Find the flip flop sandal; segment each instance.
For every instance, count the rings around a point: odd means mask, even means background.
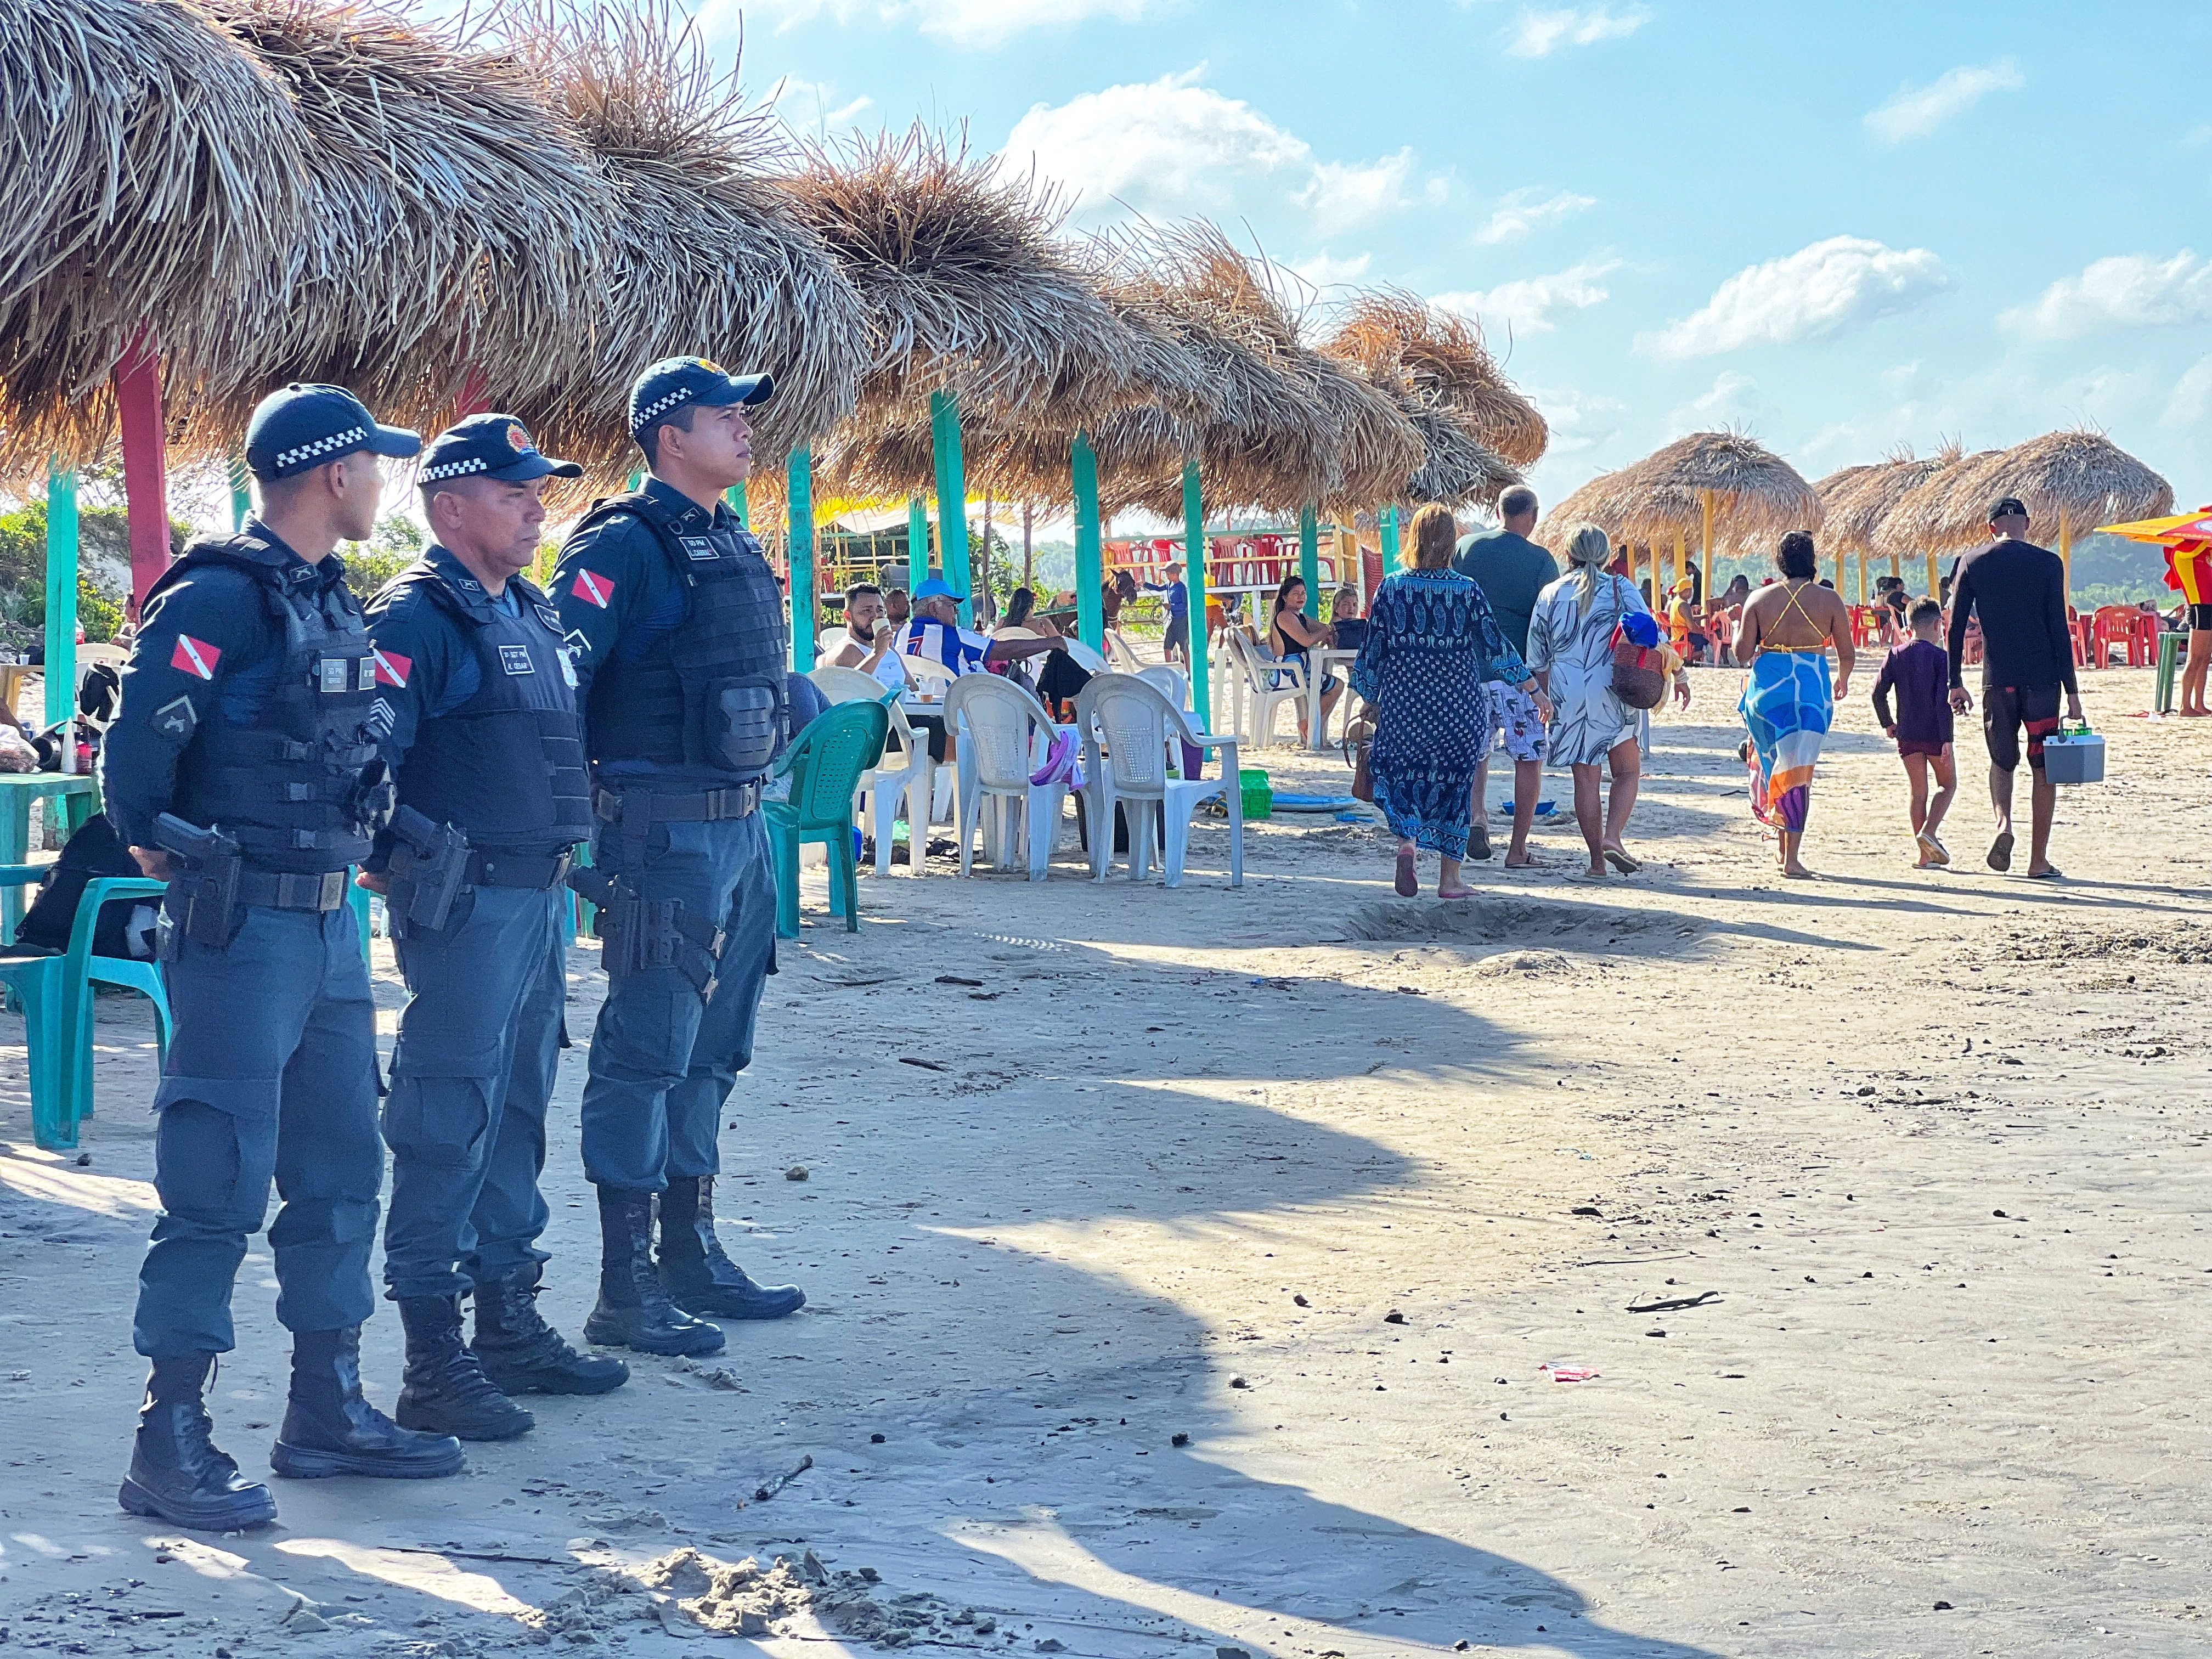
[[[1986,856],[1986,863],[1990,868],[1999,872],[2009,872],[2014,842],[2014,836],[2009,831],[2000,833],[1995,839]]]
[[[1404,897],[1416,896],[1419,891],[1415,854],[1402,852],[1396,855],[1394,886],[1396,893]]]
[[[1468,857],[1480,860],[1487,860],[1493,855],[1489,831],[1486,825],[1477,824],[1470,827]]]
[[[1607,884],[1607,878],[1586,868],[1568,872],[1565,878],[1571,882],[1590,884]]]
[[[2063,872],[2054,866],[2038,872],[2027,872],[2029,878],[2037,880],[2057,881],[2064,879]]]
[[[1937,837],[1923,834],[1917,838],[1933,865],[1941,867],[1948,867],[1951,860],[1948,849]]]
[[[1640,861],[1625,852],[1609,848],[1603,849],[1605,857],[1613,868],[1624,874],[1636,873],[1642,868]]]

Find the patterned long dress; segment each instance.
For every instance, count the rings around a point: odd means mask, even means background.
[[[1549,695],[1556,712],[1548,735],[1550,761],[1554,764],[1601,765],[1614,746],[1638,735],[1639,712],[1621,702],[1611,690],[1611,635],[1624,612],[1649,611],[1634,585],[1608,574],[1586,615],[1580,610],[1581,580],[1572,573],[1548,585],[1538,598],[1528,635],[1528,663],[1534,671],[1550,670]]]
[[[1528,676],[1519,653],[1505,640],[1480,586],[1454,570],[1395,572],[1376,591],[1365,636],[1350,675],[1352,689],[1375,709],[1375,734],[1370,757],[1376,800],[1396,835],[1453,860],[1464,858],[1468,837],[1472,787],[1476,764],[1486,746],[1491,717],[1486,680],[1520,683]]]

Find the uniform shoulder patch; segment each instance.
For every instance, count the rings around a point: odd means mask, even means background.
[[[194,675],[204,680],[212,681],[222,653],[222,648],[181,633],[177,637],[170,661],[172,667]]]
[[[372,647],[374,668],[374,683],[404,689],[407,686],[412,666],[412,659],[388,647]]]
[[[586,569],[580,569],[571,586],[571,594],[602,609],[610,607],[616,585],[612,579]]]
[[[188,741],[196,728],[198,717],[197,713],[188,696],[180,695],[155,711],[151,722],[153,730],[163,736],[179,742]]]

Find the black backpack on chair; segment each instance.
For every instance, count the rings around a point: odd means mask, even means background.
[[[103,877],[136,877],[143,874],[103,813],[93,816],[69,839],[17,929],[18,945],[58,952],[66,951],[77,909],[88,882]],[[138,897],[112,900],[103,905],[94,929],[94,954],[127,959],[144,953],[133,951],[128,927],[134,908],[151,900]]]

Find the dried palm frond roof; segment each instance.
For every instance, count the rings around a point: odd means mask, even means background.
[[[50,450],[73,462],[98,453],[113,426],[101,381],[144,325],[168,355],[173,385],[249,347],[282,311],[285,259],[304,204],[306,135],[284,92],[221,24],[177,0],[70,0],[62,4],[14,3],[0,9],[0,414],[7,471],[43,470]]]
[[[1443,410],[1413,406],[1406,412],[1425,446],[1421,465],[1405,483],[1403,503],[1417,505],[1437,501],[1453,507],[1477,505],[1494,509],[1503,490],[1526,481],[1517,467],[1476,438],[1464,417]]]
[[[735,70],[716,71],[695,27],[665,5],[571,7],[546,2],[508,18],[514,48],[560,118],[588,153],[610,203],[600,271],[582,309],[592,323],[585,349],[562,361],[549,388],[520,398],[521,410],[537,417],[546,449],[581,461],[603,479],[635,464],[627,428],[627,396],[635,376],[660,357],[700,354],[741,372],[772,373],[776,392],[752,416],[756,457],[764,468],[830,430],[854,409],[868,348],[866,313],[851,281],[777,177],[793,161],[767,106],[747,106]]]
[[[1619,483],[1625,469],[1598,474],[1552,507],[1544,515],[1532,538],[1563,558],[1574,530],[1586,524],[1602,529],[1615,544],[1626,538]]]
[[[1940,551],[1971,546],[1987,538],[1988,508],[2000,497],[2016,496],[2028,508],[2032,536],[2055,543],[2063,532],[2081,534],[2105,523],[2164,514],[2171,509],[2174,497],[2168,481],[2100,434],[2079,429],[2049,433],[2007,450],[1984,453],[1929,478],[1899,504],[1899,533],[1909,533],[1916,545]]]
[[[1951,441],[1928,458],[1916,458],[1908,448],[1894,453],[1881,462],[1842,469],[1818,482],[1814,487],[1823,501],[1825,539],[1839,550],[1900,556],[1912,549],[1911,540],[1893,534],[1890,526],[1900,504],[1912,489],[1957,465],[1962,458],[1960,446]]]
[[[1548,441],[1548,428],[1542,416],[1504,375],[1475,323],[1402,290],[1384,289],[1363,294],[1345,308],[1322,349],[1332,356],[1402,378],[1413,397],[1426,406],[1443,408],[1458,416],[1475,439],[1517,466],[1530,466],[1541,458]]]
[[[512,58],[356,0],[199,0],[246,41],[257,59],[286,86],[308,134],[309,198],[285,276],[290,302],[280,322],[214,375],[184,447],[223,452],[268,386],[290,379],[348,384],[385,419],[434,429],[452,418],[454,391],[470,376],[508,408],[544,390],[563,366],[587,351],[601,225],[610,208],[587,155],[538,100],[529,70]]]
[[[1091,418],[1128,400],[1139,368],[1139,345],[1071,251],[1053,237],[1064,212],[1054,192],[1034,179],[1005,173],[987,158],[970,157],[964,144],[917,125],[905,131],[810,147],[788,185],[805,221],[824,240],[862,297],[872,334],[863,364],[863,398],[875,404],[950,387],[976,413],[992,406],[1068,421]]]
[[[1815,529],[1822,521],[1823,505],[1813,489],[1788,463],[1747,435],[1727,432],[1702,432],[1674,441],[1643,459],[1606,477],[1605,510],[1630,539],[1651,542],[1670,541],[1680,532],[1694,539],[1701,529],[1705,500],[1709,491],[1714,505],[1715,546],[1736,550],[1790,529]]]

